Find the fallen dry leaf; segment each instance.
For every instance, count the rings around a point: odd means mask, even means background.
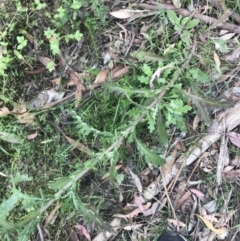
[[[43,73],[46,69],[44,66],[43,68],[42,68],[35,70],[24,70],[25,73],[35,75]]]
[[[155,79],[160,77],[161,73],[165,70],[169,68],[174,68],[174,66],[170,65],[168,65],[157,69],[153,74],[150,80],[150,88],[153,89],[154,87],[153,82]]]
[[[138,193],[134,193],[134,201],[137,206],[141,211],[143,214],[145,211],[143,205],[139,197]]]
[[[75,227],[79,233],[80,235],[84,235],[87,239],[89,241],[91,241],[91,238],[89,233],[85,227],[82,225],[78,224],[76,225],[75,226]]]
[[[9,176],[7,175],[2,172],[0,172],[0,176],[7,177]]]
[[[45,227],[52,221],[56,214],[59,209],[62,205],[61,203],[57,202],[56,206],[54,208],[50,213],[47,218],[46,223],[45,221],[44,227]]]
[[[128,170],[131,175],[136,186],[139,192],[142,193],[142,185],[140,180],[138,176],[132,172],[130,168],[128,166]]]
[[[179,0],[172,0],[173,4],[175,7],[176,8],[178,9],[181,8],[181,1]]]
[[[182,196],[178,201],[175,207],[175,210],[178,210],[181,206],[187,199],[191,197],[192,193],[189,191],[188,191],[183,195]]]
[[[124,9],[122,9],[117,11],[111,12],[109,12],[109,14],[116,18],[121,19],[126,19],[131,17],[133,13],[132,11],[134,10]]]
[[[82,97],[83,92],[85,89],[85,88],[81,82],[80,77],[76,72],[72,71],[70,73],[70,78],[69,82],[71,82],[71,80],[73,81],[77,88],[76,91],[75,97],[77,101],[79,101]],[[77,105],[78,102],[75,104]]]
[[[90,155],[91,155],[92,151],[87,147],[83,144],[79,142],[78,142],[75,140],[67,136],[65,136],[66,140],[75,148],[76,148],[81,151]]]
[[[217,53],[214,51],[214,59],[217,69],[219,69],[221,64],[220,59]]]
[[[240,134],[239,134],[235,132],[230,132],[228,133],[227,134],[227,135],[232,143],[236,146],[240,148]]]
[[[177,227],[185,227],[186,225],[182,222],[178,220],[170,219],[166,220],[171,224],[172,224]]]
[[[193,122],[193,130],[195,131],[196,130],[198,126],[200,121],[200,117],[197,115],[195,115]]]
[[[116,217],[122,218],[126,220],[127,222],[127,219],[131,219],[138,216],[138,214],[142,213],[140,212],[142,211],[138,208],[134,210],[128,214],[124,215],[120,214],[113,215]],[[151,206],[151,202],[149,202],[145,205],[143,205],[145,211],[147,211]]]
[[[8,108],[6,107],[2,107],[0,110],[0,117],[4,117],[8,115],[9,113],[10,115],[10,112]]]
[[[53,67],[52,67],[54,71],[55,69],[55,65],[54,60],[53,62],[50,58],[41,56],[37,56],[38,59],[46,68],[48,64],[53,63]]]
[[[95,84],[99,84],[106,81],[108,76],[109,70],[110,69],[105,69],[101,71],[97,74],[97,75],[94,82],[92,83]]]
[[[26,112],[22,114],[18,114],[14,116],[18,119],[18,121],[19,123],[24,124],[30,124],[34,123],[35,115],[31,113],[27,112]]]
[[[36,138],[37,134],[37,130],[36,132],[27,136],[28,141],[29,140],[33,140],[32,139]]]
[[[135,230],[143,226],[143,224],[131,224],[133,225],[129,225],[122,228],[125,230],[129,230],[127,231]]]
[[[153,215],[158,211],[162,210],[165,206],[167,201],[167,198],[165,198],[160,202],[156,202],[152,204],[151,208],[150,208],[142,214],[145,216],[148,216]]]
[[[204,193],[194,188],[192,188],[188,190],[192,191],[190,192],[194,194],[201,199],[205,197]]]
[[[164,177],[170,173],[172,169],[174,163],[176,159],[177,153],[177,149],[174,149],[171,155],[172,158],[171,159],[166,161],[166,162],[162,168],[162,172]]]
[[[226,228],[222,228],[218,229],[214,228],[213,224],[207,219],[199,215],[197,215],[204,223],[207,227],[208,228],[216,234],[220,235],[225,233],[227,230]]]

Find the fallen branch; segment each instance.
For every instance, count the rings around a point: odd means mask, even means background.
[[[204,15],[198,13],[194,13],[196,14],[193,14],[193,17],[207,24],[212,25],[217,25],[216,27],[236,33],[240,34],[240,26],[230,23],[224,22],[220,22],[219,19],[217,19]],[[160,9],[165,10],[172,10],[177,14],[186,17],[190,16],[192,14],[191,12],[187,10],[182,8],[178,9],[176,8],[172,5],[154,2],[155,1],[151,1],[151,3],[154,5],[146,4],[136,4],[136,6],[140,7],[140,8],[149,10],[153,10],[155,11]]]

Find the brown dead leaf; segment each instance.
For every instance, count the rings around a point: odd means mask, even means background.
[[[56,78],[50,81],[52,82],[52,83],[58,86],[58,84],[59,86],[61,82],[61,78]]]
[[[197,215],[204,223],[208,228],[216,234],[220,235],[226,233],[227,231],[227,229],[226,228],[222,228],[218,229],[214,228],[213,224],[207,219],[199,215]]]
[[[145,211],[143,205],[139,197],[138,193],[134,193],[134,201],[137,206],[141,211],[143,214]]]
[[[0,110],[0,117],[4,117],[8,115],[9,113],[10,115],[10,112],[8,108],[6,107],[2,107]]]
[[[142,214],[145,216],[148,216],[153,215],[158,211],[162,210],[165,206],[167,201],[167,198],[165,198],[160,202],[162,203],[157,202],[153,203],[151,207],[152,208],[150,208]]]
[[[217,69],[219,69],[221,64],[220,59],[217,53],[216,52],[215,50],[214,53],[214,59]]]
[[[26,104],[23,99],[19,99],[19,102],[18,103],[14,103],[13,105],[14,107],[12,111],[10,111],[14,114],[22,114],[26,112],[27,111]]]
[[[178,220],[170,219],[166,220],[171,224],[172,224],[177,227],[185,227],[186,225],[182,222]]]
[[[54,218],[57,212],[62,205],[61,203],[57,202],[56,206],[54,208],[50,213],[47,218],[46,223],[45,221],[44,227],[46,227]]]
[[[101,71],[97,74],[97,75],[94,82],[92,83],[95,84],[99,84],[106,81],[108,76],[109,70],[110,69],[105,69]]]
[[[125,230],[129,230],[127,231],[135,230],[143,226],[143,224],[131,224],[133,225],[129,225],[122,228]]]
[[[85,89],[85,88],[81,82],[80,77],[75,71],[71,71],[70,74],[70,78],[69,82],[70,81],[72,80],[76,86],[77,87],[75,96],[77,100],[81,99],[83,92]]]
[[[16,114],[15,116],[18,120],[19,123],[24,124],[30,124],[34,123],[35,116],[34,115],[34,114],[27,112],[26,112],[22,114]]]
[[[37,136],[37,130],[36,132],[27,136],[27,139],[30,140],[35,139]]]
[[[172,0],[174,7],[178,9],[181,8],[181,0]]]
[[[170,173],[172,169],[174,163],[176,159],[177,153],[177,149],[174,149],[171,155],[172,156],[171,160],[167,161],[166,162],[162,168],[163,177],[164,177]]]
[[[66,140],[75,148],[76,148],[81,151],[89,155],[93,154],[92,153],[92,151],[87,147],[83,144],[79,142],[78,142],[71,138],[67,136],[65,136]]]
[[[132,172],[130,168],[128,166],[128,170],[131,175],[136,186],[139,192],[142,193],[142,185],[140,180],[138,176]]]
[[[121,19],[125,19],[130,18],[133,14],[133,10],[126,9],[122,9],[117,11],[111,12],[109,14],[116,18]]]
[[[150,88],[153,89],[154,87],[153,82],[155,79],[160,77],[161,73],[165,70],[169,68],[174,68],[174,66],[170,65],[168,65],[157,69],[153,74],[150,80]]]
[[[41,56],[37,56],[38,59],[46,68],[49,63],[53,63],[53,67],[52,67],[54,71],[55,69],[55,65],[54,60],[53,62],[50,58]]]
[[[0,172],[0,176],[4,177],[8,177],[8,175],[7,175],[2,172]]]
[[[195,115],[193,122],[193,130],[195,131],[196,130],[198,126],[200,121],[200,117],[197,115]]]
[[[185,201],[189,198],[190,198],[192,193],[189,191],[187,191],[178,201],[175,207],[175,210],[178,210]]]
[[[25,73],[35,75],[43,73],[46,69],[44,66],[43,68],[42,68],[35,70],[24,70]]]
[[[137,209],[136,209],[130,213],[126,215],[119,214],[113,215],[116,217],[122,218],[126,220],[127,222],[127,219],[131,219],[138,216],[139,213],[140,215],[141,211],[138,207]],[[143,205],[145,211],[147,211],[151,206],[151,202],[149,202],[145,205]]]
[[[90,235],[88,231],[83,225],[78,224],[76,225],[75,226],[75,227],[79,233],[81,235],[85,236],[88,241],[91,241],[91,239]]]

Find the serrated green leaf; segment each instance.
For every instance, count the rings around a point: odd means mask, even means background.
[[[31,181],[33,178],[28,176],[27,174],[20,174],[18,171],[13,178],[12,176],[12,181],[14,185],[16,185],[21,182],[27,181]]]
[[[57,190],[57,191],[62,189],[70,180],[70,178],[68,177],[63,177],[59,178],[59,179],[48,183],[49,188],[54,189],[52,190]]]
[[[185,26],[185,29],[191,29],[197,26],[199,22],[199,20],[197,19],[192,19],[194,20],[189,20]]]
[[[10,211],[14,209],[14,208],[22,199],[21,194],[20,196],[18,192],[13,192],[13,194],[7,199],[2,201],[0,205],[0,215],[1,219],[0,220],[0,224],[4,226],[5,224],[6,219],[9,214]]]
[[[170,10],[168,10],[167,13],[167,15],[169,19],[174,26],[176,25],[179,26],[180,24],[180,20],[174,11]]]
[[[164,159],[148,148],[138,139],[136,137],[135,139],[137,146],[138,149],[141,155],[145,157],[146,162],[150,162],[152,163],[154,167],[158,167],[163,165],[164,163]]]
[[[149,66],[150,65],[145,64],[141,67],[143,68],[141,68],[145,75],[150,76],[154,75],[153,74],[153,72]]]
[[[150,80],[150,77],[141,75],[142,76],[138,76],[138,81],[139,79],[140,83],[147,84],[149,84]]]

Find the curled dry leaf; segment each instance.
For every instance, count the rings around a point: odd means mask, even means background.
[[[216,234],[219,235],[223,234],[227,232],[227,229],[225,228],[220,228],[218,229],[214,228],[213,224],[207,219],[199,215],[197,215],[204,223],[207,227],[208,228]]]
[[[143,224],[131,224],[133,225],[129,225],[122,228],[125,230],[129,230],[127,231],[135,230],[143,226]]]
[[[2,172],[0,172],[0,176],[4,177],[8,177],[8,175],[7,175]]]
[[[46,223],[45,221],[44,227],[46,227],[54,218],[57,212],[62,205],[62,204],[58,202],[54,208],[50,213],[47,218]]]
[[[109,69],[105,69],[101,71],[97,74],[97,75],[93,84],[99,84],[106,81],[108,76]]]
[[[181,0],[171,0],[173,1],[173,5],[178,9],[181,8]]]
[[[45,107],[49,104],[53,102],[58,101],[62,99],[65,93],[63,92],[58,92],[53,89],[48,89],[50,90],[45,90],[39,93],[37,97],[33,100],[27,103],[27,105],[29,108],[36,109],[40,109]]]
[[[87,239],[89,241],[91,241],[91,239],[90,235],[88,231],[83,225],[78,224],[76,225],[75,226],[75,227],[79,233],[80,235],[84,235]]]
[[[171,224],[172,224],[177,227],[185,227],[186,225],[182,222],[178,220],[170,219],[166,220]]]
[[[216,206],[217,204],[216,200],[213,200],[203,205],[203,207],[208,213],[212,213],[216,210]]]
[[[138,193],[134,193],[134,201],[137,206],[141,211],[143,214],[145,211],[143,205],[139,197]]]
[[[232,143],[236,146],[240,148],[240,134],[239,134],[235,132],[230,132],[228,133],[227,134],[227,135]]]
[[[171,65],[167,65],[167,66],[162,67],[156,70],[152,76],[150,80],[150,88],[152,89],[154,88],[153,81],[157,78],[159,78],[162,72],[166,69],[171,68],[175,68]]]
[[[75,148],[76,148],[81,151],[90,155],[92,152],[90,149],[83,144],[79,142],[78,142],[71,138],[67,136],[65,136],[66,140]]]
[[[54,71],[55,69],[55,65],[54,61],[53,61],[49,58],[47,57],[39,56],[37,57],[40,62],[41,62],[46,68],[48,64],[53,63],[53,67],[52,67]]]
[[[219,69],[221,64],[220,59],[217,53],[216,52],[215,50],[214,53],[214,59],[217,69]]]
[[[81,82],[80,77],[75,71],[71,71],[70,73],[70,77],[69,82],[73,81],[73,82],[76,86],[77,87],[75,97],[77,99],[81,99],[83,92],[85,89],[84,85]]]
[[[27,136],[27,139],[30,140],[35,139],[37,136],[37,130],[36,132]]]
[[[193,123],[193,130],[195,131],[196,130],[198,126],[200,121],[200,118],[197,114],[194,118]]]
[[[142,193],[142,185],[140,180],[138,176],[132,172],[130,168],[128,166],[128,170],[131,175],[136,186],[139,192]]]
[[[153,203],[151,207],[152,208],[150,208],[142,214],[145,216],[148,216],[153,215],[158,211],[159,211],[164,208],[167,201],[167,198],[164,198],[160,203],[158,202]]]
[[[24,70],[24,72],[28,74],[35,75],[43,73],[46,69],[44,66],[43,68],[42,68],[35,70]]]
[[[126,220],[127,222],[127,219],[131,219],[138,216],[141,212],[142,211],[138,208],[128,214],[124,215],[120,214],[113,215],[116,217],[122,218]],[[145,211],[147,211],[151,206],[151,202],[149,202],[145,205],[143,205]]]
[[[177,153],[177,149],[174,149],[171,155],[172,158],[171,159],[166,161],[166,162],[162,168],[162,173],[164,177],[168,175],[171,171],[174,163],[176,159]]]
[[[4,117],[8,115],[9,113],[10,115],[10,112],[8,108],[6,107],[2,107],[0,110],[0,117]]]
[[[187,191],[178,201],[175,207],[175,210],[178,210],[185,201],[189,198],[190,198],[192,193],[189,191]]]
[[[194,188],[192,188],[188,190],[192,191],[190,192],[194,194],[201,199],[205,197],[205,194],[202,192]]]
[[[130,18],[133,14],[133,10],[126,9],[122,9],[117,11],[111,12],[109,14],[116,18],[121,19],[126,19]]]

